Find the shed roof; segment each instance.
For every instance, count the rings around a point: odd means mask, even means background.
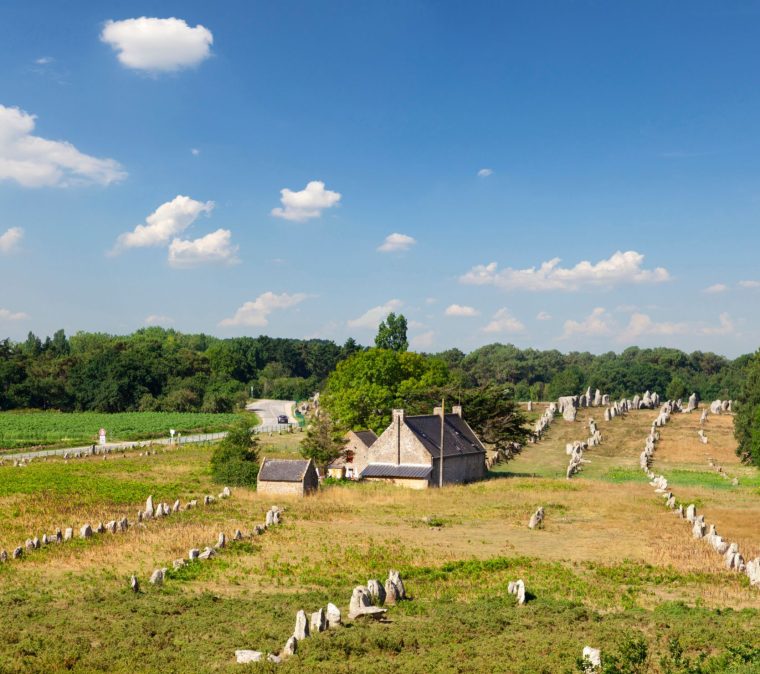
[[[387,478],[427,479],[432,471],[432,467],[428,465],[400,464],[402,465],[390,464],[368,464],[361,474],[362,478],[370,477]]]
[[[285,482],[302,482],[312,460],[299,460],[277,459],[266,458],[261,466],[258,477],[258,481]]]
[[[370,447],[374,443],[378,436],[371,430],[363,430],[361,431],[355,431],[354,433],[363,443],[366,447]]]
[[[457,414],[446,414],[444,426],[444,458],[475,453],[485,453],[485,448],[467,423]],[[422,443],[434,459],[440,456],[441,419],[439,415],[407,416],[404,420],[407,426]]]

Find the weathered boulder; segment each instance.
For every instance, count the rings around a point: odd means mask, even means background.
[[[199,555],[197,559],[206,560],[210,559],[215,556],[215,552],[213,548],[206,547]]]
[[[73,537],[73,528],[66,528],[64,534],[63,541],[68,541],[72,539]]]
[[[255,650],[240,649],[235,651],[236,661],[239,664],[247,664],[261,661],[263,657],[263,653]]]
[[[180,512],[181,508],[181,504],[179,499],[176,499],[171,510],[175,513]]]
[[[151,494],[146,501],[144,512],[143,514],[145,519],[148,519],[154,516],[154,509],[153,498]]]
[[[407,598],[404,584],[402,580],[398,571],[393,569],[389,571],[389,580],[391,580],[398,590],[399,599],[403,600]]]
[[[685,518],[690,522],[693,523],[696,517],[696,507],[694,504],[690,504],[687,506]]]
[[[297,643],[298,641],[295,636],[291,636],[287,641],[283,649],[282,653],[282,657],[286,657],[294,655],[297,651]]]
[[[226,537],[224,533],[225,532],[220,532],[218,536],[218,539],[215,547],[220,549],[225,547],[226,545]]]
[[[242,540],[243,536],[242,532],[238,529],[234,532],[233,540],[238,541]]]
[[[584,646],[582,653],[582,659],[584,663],[584,671],[589,672],[594,672],[601,668],[601,654],[600,649],[589,647],[591,646]]]
[[[22,547],[18,547],[16,548],[15,548],[12,554],[12,558],[15,559],[20,559],[23,555],[23,549]]]
[[[200,554],[200,550],[198,549],[190,549],[188,553],[188,559],[190,560],[194,560],[198,559]]]
[[[512,594],[516,596],[518,605],[522,605],[526,602],[525,586],[524,581],[520,579],[521,580],[513,581],[509,582],[508,587],[508,593]]]
[[[371,579],[367,581],[367,586],[373,605],[381,606],[385,603],[386,593],[384,587],[377,579]]]
[[[302,640],[309,637],[310,633],[309,622],[306,615],[306,613],[302,610],[297,611],[295,627],[293,635],[297,640]]]
[[[221,498],[228,498],[231,496],[231,492],[229,488],[226,485],[221,493]]]
[[[80,537],[83,538],[88,539],[86,538],[91,538],[93,534],[93,531],[90,525],[91,524],[86,524],[80,528]]]
[[[173,562],[173,568],[174,570],[178,570],[182,568],[186,565],[186,561],[183,559],[175,559]]]
[[[372,606],[370,596],[367,588],[358,585],[353,591],[349,606],[349,619],[353,620],[362,617],[366,617],[379,618],[388,610],[383,608]]]
[[[326,613],[326,617],[328,628],[334,628],[340,626],[342,617],[340,609],[332,603],[328,603]]]
[[[151,584],[159,586],[162,585],[165,577],[165,569],[156,569],[152,574],[149,581]]]
[[[131,590],[135,593],[139,593],[140,589],[139,582],[137,577],[133,575],[130,579],[130,586]]]
[[[532,515],[528,525],[530,529],[543,528],[544,514],[544,509],[541,505],[533,515]]]
[[[312,613],[310,623],[310,629],[312,633],[319,633],[325,631],[327,628],[327,623],[324,609],[321,608],[317,611]]]

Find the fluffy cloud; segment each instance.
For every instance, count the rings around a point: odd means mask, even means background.
[[[522,332],[525,328],[524,324],[516,318],[512,316],[506,308],[500,308],[494,315],[491,322],[484,327],[483,331],[487,333],[500,333],[504,332],[509,333]]]
[[[722,283],[718,283],[707,287],[703,291],[704,293],[711,294],[719,294],[725,292],[729,289],[727,285]]]
[[[9,310],[4,308],[0,308],[0,321],[18,321],[25,320],[29,318],[28,314],[21,312],[12,312]]]
[[[392,233],[385,238],[384,243],[376,249],[381,252],[400,252],[409,250],[417,242],[413,237],[399,233]]]
[[[348,327],[355,328],[374,329],[378,327],[379,323],[385,319],[389,313],[398,311],[403,306],[403,302],[397,299],[392,299],[381,305],[371,308],[358,318],[347,321]]]
[[[415,350],[422,350],[431,348],[433,346],[435,339],[435,335],[434,331],[428,331],[413,337],[410,341],[410,347]]]
[[[151,314],[147,316],[144,320],[145,325],[152,326],[162,326],[171,325],[175,323],[174,319],[168,316],[164,315]]]
[[[231,230],[219,229],[195,240],[184,240],[177,238],[173,239],[169,247],[168,258],[169,265],[175,268],[187,268],[199,266],[205,264],[221,264],[232,265],[240,261],[237,256],[238,246],[231,244]]]
[[[669,322],[656,322],[652,320],[650,316],[639,312],[634,312],[630,317],[628,325],[619,333],[617,339],[622,342],[632,342],[642,336],[668,336],[688,333],[690,330],[689,325],[685,323]]]
[[[508,268],[500,271],[496,262],[486,265],[478,265],[459,278],[461,283],[473,285],[492,285],[505,290],[549,291],[553,290],[568,291],[576,291],[589,286],[596,286],[624,284],[661,283],[671,279],[667,270],[661,267],[650,269],[642,268],[644,256],[634,251],[622,252],[618,251],[609,258],[593,264],[588,261],[583,261],[570,268],[559,267],[560,258],[554,258],[541,264],[539,268],[516,269]]]
[[[706,326],[700,329],[701,334],[708,335],[727,335],[735,333],[735,326],[728,313],[720,313],[718,326]]]
[[[146,218],[146,224],[137,225],[133,231],[121,234],[118,238],[113,250],[114,254],[129,248],[157,246],[166,245],[175,236],[183,231],[195,221],[201,213],[209,213],[214,209],[213,201],[200,202],[185,196],[179,195],[171,201],[164,203]]]
[[[304,222],[310,219],[320,217],[323,210],[330,208],[338,204],[341,198],[341,194],[337,192],[326,190],[324,182],[320,181],[310,181],[303,190],[295,192],[287,188],[281,189],[281,202],[283,206],[272,209],[271,214],[276,217],[298,222]]]
[[[477,173],[478,177],[487,177],[493,174],[493,170],[490,168],[481,168]]]
[[[596,307],[588,317],[581,321],[567,320],[564,324],[563,338],[568,338],[576,335],[593,336],[606,336],[612,334],[613,330],[613,322],[606,310],[601,307]]]
[[[540,311],[536,316],[536,320],[543,321],[547,321],[552,319],[552,317],[548,312],[544,311]]]
[[[16,107],[6,107],[0,104],[0,180],[12,180],[25,187],[62,187],[80,184],[94,184],[108,185],[123,179],[126,175],[119,163],[112,159],[100,159],[83,153],[68,142],[50,140],[33,135],[36,117]]]
[[[742,280],[744,281],[739,281],[738,285],[742,288],[747,289],[755,289],[760,288],[760,281],[754,280]]]
[[[0,254],[8,254],[16,250],[23,236],[23,229],[18,227],[12,227],[0,236]]]
[[[176,18],[155,18],[141,17],[117,21],[107,21],[102,31],[100,38],[117,52],[117,57],[121,64],[128,68],[155,73],[162,72],[170,72],[197,65],[210,56],[210,49],[213,42],[213,34],[201,24],[191,28],[184,20]]]
[[[452,304],[446,308],[444,312],[446,316],[457,317],[473,317],[479,315],[479,312],[473,307],[464,305]]]
[[[259,295],[255,300],[244,303],[235,313],[233,317],[221,321],[219,325],[223,327],[243,326],[256,327],[263,327],[268,325],[268,317],[273,311],[285,309],[295,306],[306,299],[307,295],[302,293],[288,294],[289,293],[276,294],[270,291]]]

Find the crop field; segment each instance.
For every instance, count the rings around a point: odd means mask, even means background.
[[[183,434],[221,431],[227,429],[238,416],[234,414],[153,412],[107,413],[84,412],[78,413],[65,413],[49,411],[0,412],[0,450],[37,446],[76,446],[97,442],[99,429],[106,428],[108,441],[138,440],[169,436],[169,429],[173,428]]]
[[[654,411],[639,411],[600,425],[605,441],[586,453],[590,462],[578,476],[565,480],[565,441],[585,438],[587,410],[572,424],[557,418],[543,441],[527,447],[514,461],[501,465],[482,483],[416,492],[384,484],[337,484],[303,500],[272,500],[247,489],[233,489],[232,498],[113,534],[46,547],[0,566],[0,672],[266,672],[575,673],[582,647],[591,644],[620,664],[612,671],[663,674],[760,673],[760,589],[750,587],[746,576],[725,570],[720,557],[691,536],[690,527],[667,511],[636,465]],[[209,447],[183,447],[148,456],[35,462],[24,468],[0,467],[0,549],[9,550],[34,535],[135,514],[148,495],[170,503],[221,491],[209,481]],[[760,475],[735,459],[730,416],[709,418],[707,446],[697,442],[698,415],[676,415],[663,430],[653,469],[668,476],[679,497],[695,503],[726,539],[737,541],[747,557],[760,555]],[[352,588],[370,578],[385,579],[390,568],[399,568],[412,599],[389,609],[386,622],[354,622],[300,642],[298,654],[278,664],[236,665],[233,651],[244,648],[277,653],[292,633],[297,610],[314,611],[332,601],[346,614]],[[172,573],[161,588],[146,582],[152,571],[215,541],[219,532],[251,531],[273,503],[286,507],[282,524],[261,537],[232,543],[214,559]],[[284,457],[296,454],[298,435],[261,437],[263,452]],[[529,601],[518,607],[506,584],[521,577],[525,582]],[[527,521],[539,504],[547,511],[544,530],[528,530]],[[717,478],[707,459],[718,461],[740,484]],[[141,578],[142,592],[133,595],[127,584],[132,573]]]

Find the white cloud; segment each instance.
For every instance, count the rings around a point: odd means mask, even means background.
[[[540,311],[536,316],[536,320],[543,321],[547,321],[552,319],[552,317],[548,312],[544,311]]]
[[[567,320],[564,324],[564,329],[562,338],[568,338],[575,335],[594,336],[606,336],[612,334],[614,324],[606,310],[602,307],[598,307],[593,310],[591,314],[582,321]]]
[[[237,256],[238,246],[231,244],[231,230],[219,229],[195,240],[184,240],[177,238],[173,239],[169,247],[168,258],[169,265],[175,268],[188,268],[206,264],[222,264],[229,265],[236,264],[240,261]]]
[[[432,305],[438,302],[437,298],[432,297],[428,297],[425,299],[425,303],[428,305]]]
[[[417,242],[413,237],[399,233],[392,233],[385,238],[384,243],[376,249],[381,252],[401,252],[409,250]]]
[[[478,310],[473,307],[464,305],[452,304],[446,308],[444,312],[446,316],[459,317],[472,317],[480,315]]]
[[[392,299],[381,305],[372,308],[367,311],[361,316],[355,319],[349,320],[346,325],[351,328],[357,328],[374,329],[378,327],[379,323],[385,319],[389,313],[398,311],[403,306],[403,302],[397,299]]]
[[[162,326],[171,325],[175,323],[174,319],[168,316],[156,314],[152,314],[147,316],[144,320],[145,325],[152,326]]]
[[[516,318],[512,316],[507,308],[500,308],[493,316],[493,320],[482,329],[487,333],[499,333],[503,332],[512,333],[524,331],[525,327],[524,324]]]
[[[748,289],[755,289],[760,288],[760,281],[754,280],[741,280],[738,284],[741,288]]]
[[[65,141],[54,141],[33,135],[36,117],[16,107],[6,107],[0,104],[0,180],[12,180],[25,187],[61,187],[92,183],[106,185],[122,180],[126,175],[119,163],[112,159],[101,159],[82,153],[73,145]]]
[[[42,57],[35,59],[35,64],[40,65],[48,65],[54,62],[54,58],[52,57]]]
[[[269,291],[260,295],[253,301],[248,301],[238,308],[233,317],[222,320],[219,325],[225,327],[239,326],[262,327],[268,325],[268,317],[273,311],[285,309],[295,306],[306,299],[307,295],[303,293],[290,294],[286,293],[278,294]]]
[[[415,336],[410,341],[410,348],[417,350],[421,350],[428,349],[433,346],[435,339],[435,331],[428,331]]]
[[[129,68],[153,73],[162,72],[170,72],[197,65],[210,56],[210,49],[213,42],[213,34],[201,24],[191,28],[184,20],[176,18],[157,18],[141,17],[117,21],[107,20],[99,39],[111,46],[117,53],[117,57],[121,64]]]
[[[281,190],[281,202],[284,208],[279,207],[272,209],[271,214],[276,217],[299,222],[304,222],[309,219],[320,217],[323,210],[330,208],[338,204],[341,198],[341,194],[337,192],[326,190],[324,182],[320,181],[310,181],[303,190],[295,192],[287,188]]]
[[[194,156],[199,156],[200,154],[200,150],[197,148],[191,148],[191,154]]]
[[[488,177],[492,175],[493,173],[493,169],[489,168],[481,168],[476,174],[480,177]]]
[[[23,237],[23,229],[19,227],[10,228],[0,236],[0,254],[8,254],[15,251],[18,247],[18,245]]]
[[[636,312],[631,315],[628,325],[618,334],[617,340],[623,342],[631,342],[642,336],[668,336],[688,333],[690,330],[688,323],[668,322],[656,322],[652,320],[650,316],[639,312]]]
[[[706,287],[703,291],[704,293],[711,294],[719,294],[727,291],[728,287],[726,284],[719,283]]]
[[[735,325],[728,313],[724,312],[719,315],[719,326],[707,326],[700,329],[701,334],[708,335],[724,335],[733,334],[735,331]]]
[[[121,234],[118,238],[113,250],[114,253],[130,248],[157,246],[165,245],[175,236],[183,231],[195,221],[201,213],[210,213],[214,207],[214,201],[200,202],[186,196],[179,195],[171,201],[164,203],[146,218],[146,224],[137,225],[133,231]]]
[[[641,268],[645,256],[634,251],[621,252],[617,251],[608,259],[604,259],[594,264],[587,261],[580,262],[571,268],[559,267],[560,257],[542,263],[539,268],[515,269],[509,268],[499,271],[497,263],[493,262],[487,265],[478,265],[459,278],[461,283],[473,285],[492,285],[505,290],[548,291],[552,290],[575,291],[587,286],[607,286],[628,283],[638,284],[645,283],[659,283],[671,280],[667,270],[661,267],[650,269]]]
[[[12,312],[9,310],[4,308],[0,308],[0,321],[19,321],[27,319],[31,317],[27,314],[22,312]]]

